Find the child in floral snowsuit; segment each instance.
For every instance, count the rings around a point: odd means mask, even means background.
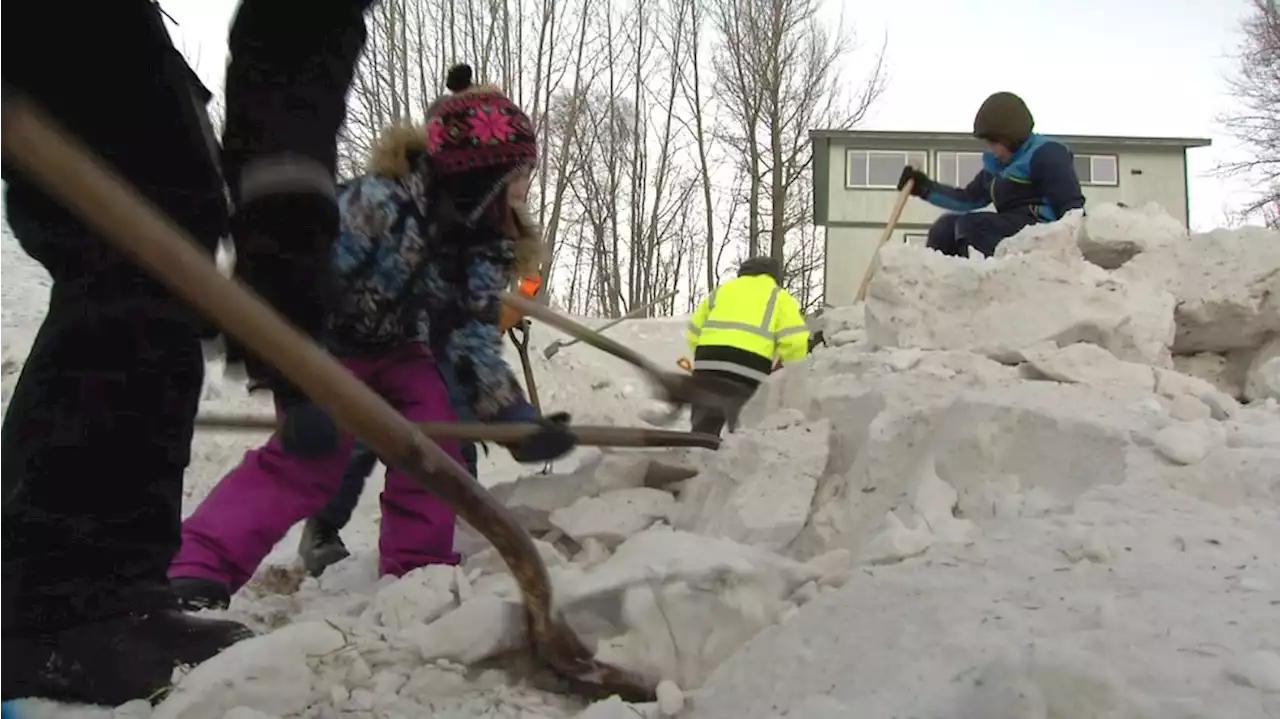
[[[432,106],[425,128],[396,128],[386,133],[374,158],[370,173],[347,184],[339,198],[341,229],[331,257],[337,292],[326,325],[326,343],[343,364],[412,421],[456,421],[436,360],[437,355],[453,369],[464,402],[481,421],[538,421],[502,353],[502,337],[497,328],[501,292],[506,289],[513,268],[541,251],[533,226],[520,211],[536,155],[535,133],[527,116],[493,86],[471,86],[470,69],[462,65],[450,73],[450,94]],[[316,409],[310,424],[285,427],[226,476],[183,524],[182,544],[169,569],[170,584],[188,608],[225,606],[291,526],[319,511],[334,495],[351,455],[355,439],[319,426],[328,416]],[[450,508],[400,471],[390,468],[381,498],[380,571],[395,576],[426,564],[458,562],[453,546],[454,516]],[[545,430],[511,451],[518,461],[539,462],[565,454],[574,444],[561,422],[544,422]],[[457,442],[439,442],[456,461],[463,461]]]

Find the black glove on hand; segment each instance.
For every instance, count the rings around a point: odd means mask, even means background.
[[[279,433],[282,447],[286,453],[303,458],[312,458],[326,455],[336,450],[340,435],[338,427],[325,409],[307,400],[290,405],[279,405],[281,414]]]
[[[577,438],[568,431],[571,416],[563,411],[535,420],[541,429],[508,449],[515,460],[522,463],[534,463],[547,462],[560,458],[576,447]]]
[[[900,192],[910,179],[915,181],[912,189],[911,194],[917,197],[924,198],[932,191],[933,185],[933,181],[929,178],[927,174],[909,165],[904,167],[897,184],[897,188]]]

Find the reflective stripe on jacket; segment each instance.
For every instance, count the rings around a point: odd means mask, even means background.
[[[698,347],[717,346],[732,347],[772,361],[778,357],[784,362],[798,361],[807,355],[809,332],[796,300],[768,275],[751,275],[736,278],[715,289],[699,306],[687,326],[686,337],[691,350],[696,353]],[[695,361],[694,369],[717,370],[743,374],[742,368],[727,362]],[[760,372],[752,370],[750,376],[758,380]]]

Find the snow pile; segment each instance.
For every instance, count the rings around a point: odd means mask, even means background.
[[[651,704],[579,699],[530,656],[520,593],[499,557],[469,527],[459,529],[462,566],[421,568],[398,580],[376,578],[376,497],[369,491],[344,535],[355,554],[317,579],[302,578],[288,537],[226,614],[266,632],[177,678],[175,691],[151,716],[223,719],[348,716],[745,718],[879,716],[1018,717],[1266,717],[1280,713],[1280,638],[1275,620],[1280,583],[1280,410],[1277,400],[1280,236],[1250,231],[1192,236],[1157,209],[1103,207],[1013,237],[992,260],[946,258],[917,248],[887,247],[865,306],[829,309],[819,320],[830,346],[770,377],[720,450],[581,450],[543,474],[514,466],[499,449],[482,462],[481,479],[530,532],[554,579],[558,611],[600,658],[646,676],[659,690]],[[541,349],[562,336],[536,326],[533,359],[544,404],[592,421],[635,425],[649,391],[636,374],[580,345],[543,358]],[[197,438],[189,506],[258,438],[203,433]],[[626,322],[609,332],[665,365],[685,352],[680,319]],[[208,398],[220,405],[241,401],[214,376]]]

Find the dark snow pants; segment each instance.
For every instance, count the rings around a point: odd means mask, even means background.
[[[1036,221],[1029,212],[996,213],[992,212],[974,212],[962,214],[945,214],[937,219],[928,231],[927,246],[946,255],[968,257],[968,248],[972,247],[988,257],[992,256],[1000,242]]]
[[[213,333],[193,311],[32,185],[18,170],[5,166],[8,219],[23,249],[47,268],[53,282],[48,309],[7,408],[0,440],[3,475],[3,632],[40,633],[170,603],[164,576],[179,539],[183,473],[187,467],[204,366],[199,338]],[[208,98],[171,43],[155,6],[145,0],[79,0],[69,3],[17,3],[8,10],[11,32],[26,42],[11,44],[3,72],[6,86],[38,101],[211,252],[228,226],[225,194],[202,106]],[[238,131],[228,126],[228,144],[256,151],[288,151],[331,164],[347,86],[364,37],[363,2],[321,3],[323,11],[299,25],[290,4],[246,0],[233,26],[228,84],[238,89],[226,101]],[[29,48],[73,48],[78,62],[32,61]],[[305,54],[307,68],[291,67]]]
[[[736,414],[731,416],[715,408],[694,405],[691,409],[691,431],[720,436],[727,423],[730,432],[737,430],[738,420]],[[694,370],[694,379],[705,378],[736,386],[740,393],[739,397],[744,404],[758,390],[760,383],[755,380],[732,373],[713,370]]]

